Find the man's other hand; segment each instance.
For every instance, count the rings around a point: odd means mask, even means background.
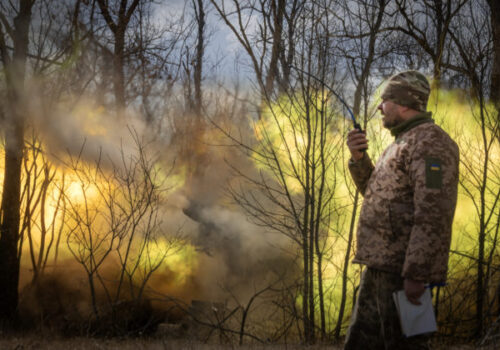
[[[425,286],[424,282],[412,280],[410,279],[405,279],[404,282],[404,288],[405,294],[407,298],[410,302],[411,303],[415,305],[421,305],[421,303],[419,299],[423,294],[425,290]]]
[[[363,158],[364,154],[363,150],[366,150],[368,146],[368,141],[365,134],[358,129],[354,129],[349,132],[347,136],[347,144],[351,153],[353,160],[357,161]]]

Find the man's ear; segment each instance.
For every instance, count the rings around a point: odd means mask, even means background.
[[[414,116],[418,111],[415,110],[410,107],[404,106],[399,105],[399,113],[401,116],[410,117]]]
[[[397,104],[396,103],[397,109],[398,114],[403,116],[407,113],[408,109],[408,107]]]
[[[401,106],[400,104],[400,112],[404,113],[408,112],[411,108],[410,108],[406,106]]]

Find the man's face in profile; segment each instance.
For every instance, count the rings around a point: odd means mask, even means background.
[[[387,100],[383,100],[377,107],[383,117],[382,121],[385,128],[389,129],[394,127],[401,123],[404,120],[401,118],[400,111],[401,106],[391,101]]]

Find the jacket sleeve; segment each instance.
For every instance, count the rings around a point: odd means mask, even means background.
[[[407,249],[402,273],[402,277],[428,282],[444,282],[446,278],[446,270],[451,239],[451,229],[457,198],[459,155],[458,147],[450,138],[439,135],[427,135],[418,142],[410,157],[408,166],[410,182],[413,187],[414,220]]]
[[[374,168],[373,164],[370,158],[365,151],[363,158],[357,161],[351,159],[348,163],[348,167],[354,182],[358,190],[364,195],[367,185],[369,179],[371,175]]]

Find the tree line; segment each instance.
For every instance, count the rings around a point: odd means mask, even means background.
[[[60,247],[65,244],[86,273],[95,318],[101,313],[95,285],[100,285],[114,315],[122,300],[143,301],[151,277],[170,254],[187,242],[178,235],[170,235],[166,246],[159,244],[164,189],[157,167],[160,157],[149,148],[149,140],[169,140],[172,144],[163,151],[183,160],[187,185],[203,178],[210,163],[210,145],[221,142],[241,155],[226,162],[232,178],[224,184],[229,199],[255,225],[286,238],[293,274],[277,272],[244,301],[229,290],[235,309],[213,327],[247,339],[261,338],[248,329],[263,314],[253,310],[266,305],[279,320],[272,328],[272,340],[281,341],[290,334],[308,343],[342,337],[356,296],[360,270],[349,263],[353,255],[358,210],[362,199],[345,171],[348,155],[343,139],[351,125],[335,93],[345,100],[370,138],[370,154],[374,159],[389,140],[376,119],[377,92],[381,82],[395,72],[411,68],[424,72],[432,82],[433,94],[429,106],[438,122],[447,126],[461,148],[460,191],[462,200],[471,208],[467,224],[453,226],[458,243],[452,246],[448,286],[437,288],[434,297],[443,335],[481,338],[488,334],[499,313],[500,282],[497,243],[500,224],[499,112],[500,108],[500,23],[498,2],[491,0],[312,0],[191,0],[183,3],[146,0],[18,0],[0,4],[0,90],[4,156],[0,232],[0,319],[6,326],[17,318],[21,253],[29,247],[33,286],[43,276],[46,265],[57,262]],[[122,146],[116,159],[108,162],[106,153],[85,159],[86,144],[69,152],[70,156],[62,160],[65,176],[56,175],[57,163],[50,154],[51,137],[56,138],[39,110],[51,114],[62,103],[77,107],[88,100],[105,109],[115,123],[126,124],[139,119],[150,138],[144,139],[132,128],[133,157]],[[217,32],[228,33],[236,58],[217,57]],[[82,195],[95,190],[99,205],[86,198],[78,204],[69,193],[69,176],[81,186]],[[469,106],[467,126],[453,124],[454,102]],[[120,262],[118,276],[106,276],[103,265],[111,255]],[[221,325],[238,314],[236,331],[230,332]],[[252,164],[252,172],[241,166],[241,158]],[[186,210],[191,218],[197,218],[195,205]],[[51,194],[55,209],[46,207]],[[233,64],[235,68],[228,79],[227,69]],[[194,203],[196,192],[187,198]]]

